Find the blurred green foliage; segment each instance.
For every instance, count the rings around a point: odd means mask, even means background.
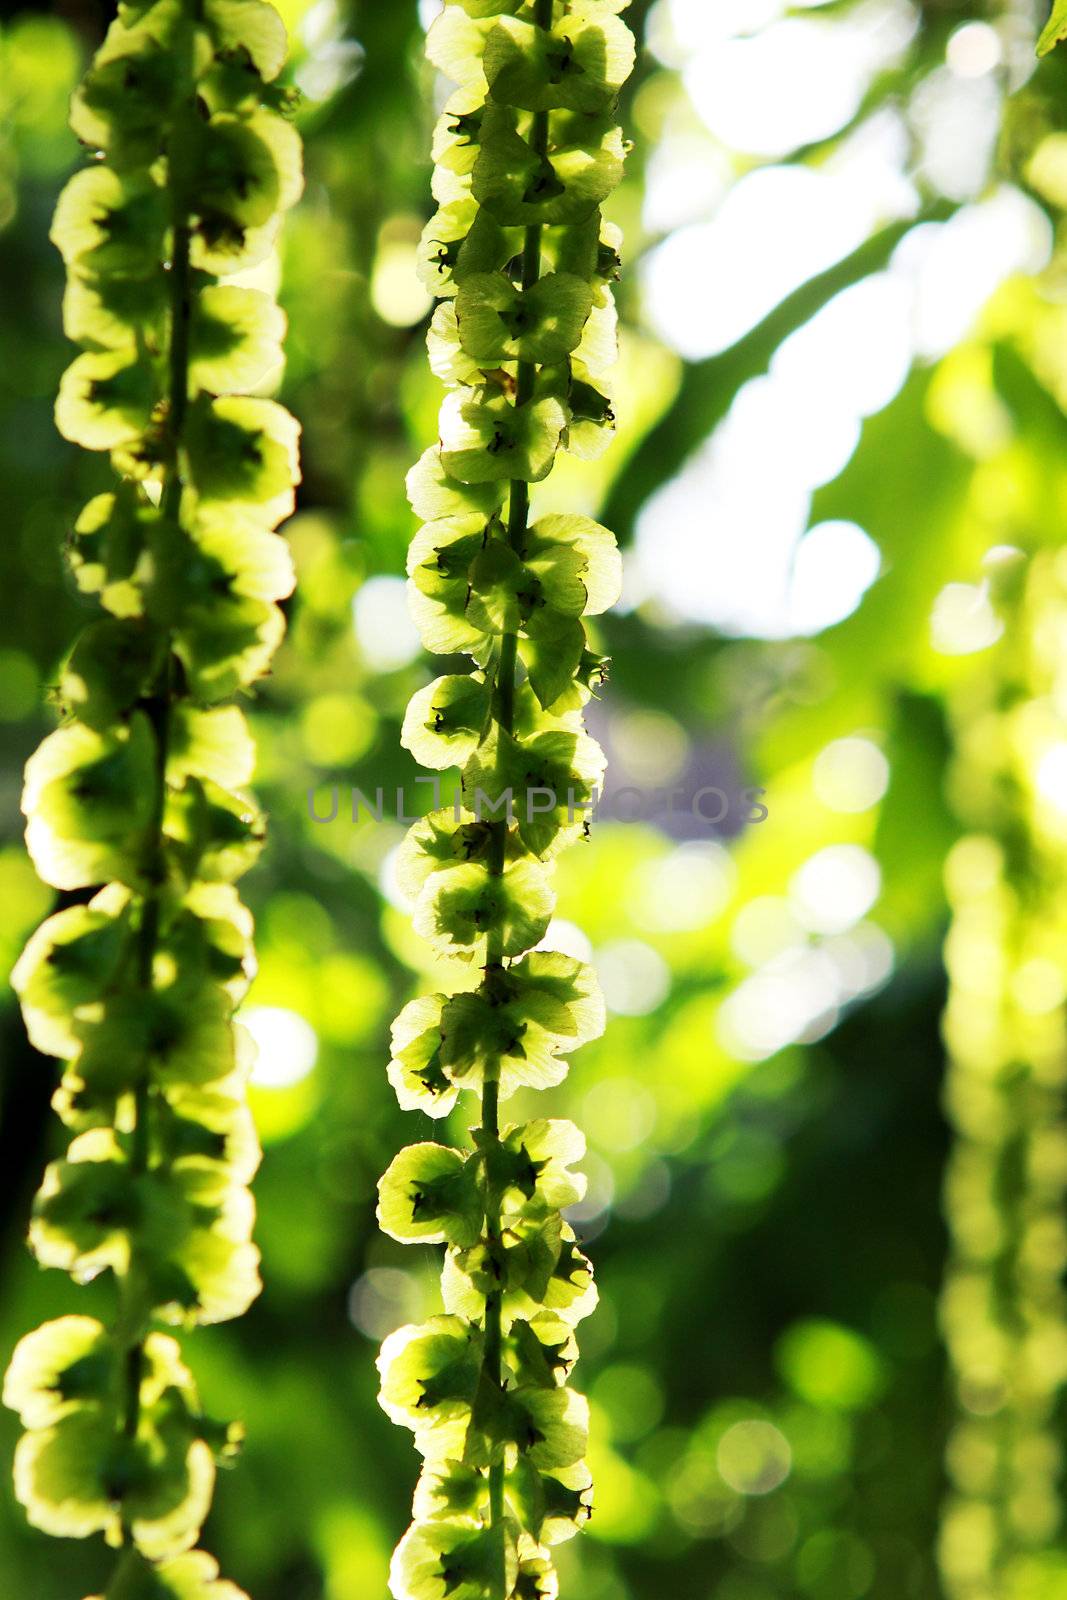
[[[835,131],[797,144],[782,164],[819,173],[882,115],[899,119],[917,202],[910,215],[875,218],[867,241],[833,252],[720,352],[685,362],[653,329],[638,267],[672,231],[641,206],[646,177],[678,138],[731,184],[772,158],[740,154],[702,124],[672,19],[720,0],[635,1],[629,18],[647,47],[623,105],[635,148],[611,215],[627,232],[620,440],[602,462],[552,475],[557,503],[600,515],[631,542],[647,500],[683,467],[787,341],[843,290],[881,271],[902,239],[968,211],[988,179],[955,187],[922,147],[922,101],[967,25],[996,23],[1008,67],[986,78],[1017,91],[1003,123],[998,170],[1048,222],[1047,267],[1002,283],[971,329],[919,358],[893,398],[872,408],[851,461],[815,492],[809,523],[857,522],[879,548],[880,575],[851,615],[811,636],[761,637],[720,631],[651,592],[598,625],[615,666],[597,721],[620,784],[760,785],[769,815],[760,825],[606,821],[562,869],[560,916],[590,940],[613,1012],[606,1038],[585,1050],[552,1106],[588,1130],[590,1194],[576,1221],[595,1254],[603,1305],[587,1325],[578,1383],[593,1399],[598,1508],[587,1537],[562,1549],[563,1592],[585,1600],[935,1600],[937,1511],[951,1404],[936,1315],[945,1251],[939,1194],[948,1138],[940,1108],[944,856],[971,815],[950,755],[959,706],[998,665],[997,597],[982,560],[992,547],[1058,545],[1067,508],[1067,283],[1054,229],[1067,193],[1060,129],[1067,124],[1067,67],[1053,55],[1029,78],[1033,38],[1017,10],[969,1],[894,6],[911,31]],[[283,240],[282,295],[290,323],[282,400],[304,422],[304,485],[289,534],[300,578],[285,646],[252,708],[271,846],[248,882],[261,965],[246,1014],[264,1049],[254,1101],[267,1156],[256,1186],[266,1292],[240,1324],[200,1334],[191,1353],[208,1411],[247,1421],[243,1469],[220,1484],[206,1542],[255,1600],[377,1600],[409,1506],[410,1445],[377,1408],[374,1348],[390,1328],[436,1311],[436,1250],[405,1251],[376,1232],[373,1182],[399,1146],[428,1132],[399,1112],[385,1076],[389,1020],[405,1000],[444,975],[414,936],[389,874],[402,823],[348,820],[348,789],[418,792],[398,735],[405,702],[432,672],[404,643],[399,577],[412,528],[403,473],[434,432],[438,394],[421,345],[429,304],[413,272],[428,196],[433,95],[416,0],[288,0],[309,184]],[[64,532],[107,472],[54,433],[51,400],[70,354],[60,331],[61,263],[46,240],[53,202],[78,153],[65,124],[67,97],[108,18],[99,4],[75,3],[13,15],[0,30],[0,580],[7,598],[0,665],[0,946],[7,966],[52,902],[23,858],[18,801],[21,766],[50,723],[46,690],[84,611],[62,566]],[[32,1264],[22,1242],[30,1198],[58,1130],[47,1114],[53,1067],[30,1053],[12,1001],[4,1008],[0,1166],[5,1184],[0,1359],[42,1318],[108,1306],[106,1282],[78,1291]],[[99,1588],[110,1557],[95,1545],[57,1545],[27,1530],[0,1474],[0,1569],[4,1594],[66,1600]],[[817,7],[826,29],[854,27],[859,3]],[[773,476],[786,441],[772,436],[753,471]],[[308,790],[326,815],[331,785],[341,790],[337,821],[312,821]],[[0,1455],[10,1457],[18,1425],[0,1416]]]

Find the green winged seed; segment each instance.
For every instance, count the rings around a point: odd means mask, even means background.
[[[270,400],[243,397],[201,398],[190,408],[186,437],[190,477],[203,506],[211,511],[227,505],[240,508],[269,530],[292,513],[295,502],[295,485],[299,480],[298,451],[299,425],[283,407]]]
[[[585,515],[539,512],[536,489],[562,452],[593,459],[610,443],[616,414],[604,378],[615,356],[617,322],[610,285],[618,275],[620,236],[599,208],[619,179],[625,150],[614,107],[635,55],[632,36],[617,17],[626,0],[448,0],[427,35],[428,59],[456,84],[433,133],[435,213],[420,244],[420,275],[439,300],[427,340],[431,370],[446,386],[437,439],[408,475],[409,500],[421,524],[407,558],[410,607],[426,649],[474,662],[466,676],[453,667],[414,694],[401,741],[423,767],[462,769],[457,798],[412,825],[396,859],[398,889],[412,902],[415,928],[440,955],[465,957],[477,971],[459,993],[418,996],[395,1020],[388,1074],[402,1106],[440,1118],[459,1111],[461,1089],[481,1101],[481,1119],[452,1145],[415,1145],[394,1160],[381,1186],[380,1220],[393,1237],[442,1243],[444,1317],[393,1334],[382,1349],[382,1405],[412,1432],[425,1464],[414,1499],[414,1520],[389,1569],[393,1600],[557,1600],[551,1549],[588,1521],[592,1486],[585,1460],[589,1408],[566,1384],[578,1350],[572,1329],[597,1303],[590,1265],[562,1213],[583,1196],[583,1138],[573,1124],[545,1117],[501,1129],[498,1104],[521,1089],[549,1089],[566,1075],[569,1053],[604,1030],[604,1006],[591,968],[556,952],[539,950],[555,905],[550,876],[556,854],[588,831],[604,770],[604,755],[583,730],[582,710],[606,678],[607,665],[585,623],[617,599],[622,568],[611,532]]]
[[[392,1055],[387,1074],[403,1110],[422,1110],[434,1119],[446,1116],[454,1107],[459,1091],[445,1075],[440,1062],[441,1038],[440,1024],[443,996],[433,995],[416,998],[407,1004],[394,1021],[391,1032]]]
[[[148,1562],[135,1550],[125,1555],[105,1593],[90,1600],[249,1600],[244,1592],[231,1582],[220,1578],[218,1564],[210,1555],[201,1551],[190,1551],[163,1562]]]
[[[555,364],[578,347],[593,304],[592,290],[582,279],[570,274],[552,273],[524,292],[498,274],[476,274],[465,278],[458,288],[455,307],[460,343],[469,356],[483,367],[516,360]]]
[[[427,881],[413,914],[416,931],[444,954],[460,955],[469,958],[483,950],[488,936],[497,936],[504,956],[518,955],[545,936],[556,900],[543,867],[533,860],[516,860],[500,876],[492,876],[481,863],[463,863],[437,871]]]
[[[530,482],[540,481],[550,473],[567,419],[561,401],[551,396],[515,407],[504,394],[483,388],[455,391],[447,396],[441,412],[441,461],[447,473],[464,484],[477,485],[520,479]]]
[[[115,879],[134,888],[144,885],[152,811],[152,778],[156,743],[147,717],[137,712],[126,726],[102,734],[79,722],[70,722],[48,736],[27,764],[22,808],[28,819],[27,845],[39,876],[58,889],[79,889]]]
[[[427,1142],[407,1147],[396,1157],[379,1184],[378,1220],[383,1230],[402,1243],[429,1242],[470,1245],[480,1236],[481,1211],[476,1168],[463,1154],[447,1146]]]
[[[633,70],[635,55],[633,34],[612,15],[565,16],[549,31],[515,17],[502,17],[486,38],[482,65],[492,100],[531,111],[564,109],[591,114],[603,113],[613,106],[621,86]]]
[[[495,1579],[498,1564],[497,1541],[488,1530],[471,1527],[468,1522],[453,1523],[443,1520],[412,1526],[396,1550],[390,1569],[390,1588],[395,1600],[439,1600],[446,1594],[449,1600],[495,1600],[500,1591]],[[507,1536],[505,1546],[505,1580],[509,1596],[518,1573],[518,1559],[512,1537]]]
[[[485,682],[471,676],[460,675],[437,678],[414,696],[409,704],[401,733],[401,742],[421,766],[442,769],[462,762],[477,749],[489,712],[490,691]]]
[[[264,673],[285,627],[279,604],[293,588],[292,560],[272,529],[292,509],[298,472],[296,422],[276,403],[249,394],[279,370],[285,317],[264,292],[214,280],[264,259],[302,185],[299,137],[282,115],[289,94],[266,88],[285,62],[285,28],[264,0],[124,0],[72,101],[71,125],[91,156],[61,193],[50,234],[68,269],[63,325],[80,349],[60,384],[56,424],[71,442],[110,455],[114,481],[80,513],[66,552],[77,588],[96,608],[62,662],[55,700],[61,721],[28,762],[24,794],[29,852],[44,881],[85,901],[55,913],[31,938],[13,973],[32,1043],[64,1062],[53,1104],[72,1136],[65,1154],[49,1165],[34,1204],[29,1241],[39,1261],[85,1282],[104,1274],[116,1279],[114,1324],[72,1315],[47,1324],[18,1343],[3,1391],[27,1428],[15,1454],[16,1492],[34,1526],[63,1537],[101,1533],[122,1552],[102,1600],[245,1600],[208,1555],[191,1550],[209,1511],[217,1460],[234,1453],[236,1431],[205,1418],[177,1344],[152,1323],[183,1327],[240,1316],[260,1289],[249,1185],[260,1153],[244,1094],[251,1042],[232,1015],[252,976],[251,920],[231,886],[260,850],[264,821],[246,792],[255,752],[241,711],[218,702]]]

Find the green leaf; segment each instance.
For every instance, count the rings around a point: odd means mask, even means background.
[[[536,626],[576,619],[584,614],[588,598],[585,580],[588,564],[582,551],[561,540],[542,540],[534,533],[526,542],[522,555],[524,568],[532,581],[526,588],[524,624],[531,632]]]
[[[526,0],[457,0],[469,17],[477,18],[498,17],[505,14],[512,14],[524,7]]]
[[[500,19],[487,38],[484,52],[483,69],[493,101],[531,111],[544,111],[561,108],[595,115],[612,109],[621,87],[634,68],[635,54],[634,34],[616,17],[609,14],[601,17],[582,15],[562,17],[549,31],[511,16]]]
[[[601,304],[594,304],[584,327],[581,341],[574,352],[574,364],[594,379],[599,380],[614,367],[618,358],[618,315],[614,297],[609,289],[600,290],[603,299]]]
[[[567,391],[570,418],[565,439],[565,447],[569,453],[583,460],[598,460],[610,446],[614,437],[616,419],[611,397],[601,386],[585,380],[589,375],[583,375],[580,364],[575,358],[572,362],[572,380]]]
[[[480,1237],[484,1211],[477,1185],[477,1164],[471,1164],[460,1151],[427,1141],[401,1150],[379,1182],[377,1217],[383,1230],[401,1243],[429,1242],[471,1245]]]
[[[244,1098],[232,1098],[230,1094],[240,1094],[243,1086],[238,1080],[243,1075],[236,1072],[219,1086],[201,1088],[180,1084],[170,1088],[157,1102],[157,1144],[169,1162],[216,1163],[224,1167],[233,1184],[241,1186],[251,1182],[262,1156],[251,1111]]]
[[[149,1197],[148,1218],[140,1243],[149,1266],[149,1290],[157,1315],[178,1324],[193,1320],[204,1325],[241,1317],[260,1291],[259,1254],[251,1239],[255,1208],[247,1188],[231,1182],[223,1170],[218,1178],[204,1166],[190,1164],[175,1173],[174,1184]]]
[[[259,1292],[258,1253],[250,1240],[254,1213],[251,1196],[220,1161],[191,1158],[138,1175],[131,1173],[113,1129],[97,1127],[73,1140],[66,1159],[50,1164],[36,1200],[30,1232],[30,1244],[42,1265],[59,1267],[84,1283],[109,1268],[122,1275],[136,1256],[148,1308],[164,1320],[214,1322],[241,1315]]]
[[[566,1386],[549,1389],[534,1387],[512,1390],[509,1396],[509,1420],[512,1439],[537,1468],[547,1470],[569,1467],[582,1460],[588,1447],[589,1407],[585,1398]]]
[[[465,1252],[448,1252],[441,1279],[444,1303],[448,1313],[469,1318],[480,1318],[486,1295],[503,1286],[503,1313],[505,1326],[511,1326],[516,1318],[529,1319],[544,1313],[546,1307],[571,1326],[590,1314],[598,1304],[591,1265],[578,1249],[572,1229],[555,1212],[545,1215],[541,1207],[527,1207],[527,1213],[510,1215],[502,1262],[482,1245]]]
[[[129,1450],[132,1485],[122,1499],[138,1549],[151,1559],[161,1560],[179,1555],[195,1543],[210,1510],[217,1469],[210,1444],[200,1438],[189,1438],[187,1429],[178,1420],[175,1425],[158,1427],[137,1443],[142,1448]]]
[[[42,1265],[59,1267],[73,1274],[79,1282],[87,1282],[108,1268],[123,1273],[129,1262],[129,1234],[140,1216],[136,1185],[122,1156],[112,1129],[96,1129],[75,1138],[65,1159],[49,1164],[35,1202],[29,1237],[31,1247]]]
[[[515,1600],[559,1600],[559,1580],[550,1555],[544,1549],[531,1553],[525,1553],[520,1560],[514,1593]]]
[[[416,1487],[413,1504],[413,1515],[420,1522],[445,1518],[470,1520],[473,1524],[483,1520],[488,1509],[488,1481],[483,1471],[454,1460],[435,1461],[432,1457],[425,1462]]]
[[[136,1438],[123,1437],[109,1408],[86,1404],[49,1427],[28,1432],[18,1444],[15,1459],[16,1492],[32,1525],[59,1537],[82,1537],[100,1531],[116,1544],[123,1521],[128,1521],[138,1548],[152,1559],[177,1555],[195,1540],[209,1508],[215,1477],[215,1463],[209,1445],[195,1436],[180,1409],[145,1411]]]
[[[456,1102],[458,1091],[445,1075],[440,1064],[441,1035],[440,1022],[444,995],[419,996],[405,1006],[392,1024],[391,1035],[392,1052],[387,1074],[403,1110],[422,1110],[431,1117],[439,1118],[448,1114]]]
[[[436,654],[468,653],[479,665],[485,666],[491,657],[492,641],[461,614],[457,615],[453,607],[423,594],[413,585],[408,589],[409,607],[425,649]]]
[[[15,1349],[4,1383],[4,1405],[18,1411],[25,1429],[46,1428],[87,1406],[115,1407],[116,1395],[113,1379],[120,1350],[113,1337],[96,1319],[71,1315],[45,1324],[24,1337]],[[191,1375],[182,1361],[180,1346],[171,1337],[152,1331],[142,1344],[140,1404],[147,1415],[158,1411],[161,1401],[177,1400],[196,1409],[197,1399]]]
[[[546,932],[555,900],[544,869],[535,861],[520,859],[507,866],[501,876],[491,876],[481,864],[466,863],[436,871],[427,881],[414,913],[415,930],[443,953],[474,955],[490,932],[500,936],[504,956],[517,955],[539,942]]]
[[[1038,38],[1036,52],[1039,57],[1046,55],[1060,42],[1067,37],[1067,0],[1054,0],[1050,15]]]
[[[146,1075],[163,1086],[214,1083],[228,1078],[235,1067],[233,1035],[229,1025],[233,1004],[225,991],[213,985],[186,980],[181,974],[168,987],[158,987],[147,995],[135,988],[108,996],[99,1015],[93,1014],[76,1029],[84,1045],[76,1065],[77,1074],[89,1087],[116,1094],[132,1088]]]
[[[497,366],[506,361],[519,360],[541,364],[556,364],[579,345],[585,323],[592,309],[592,290],[578,276],[550,273],[527,290],[519,289],[499,273],[470,275],[459,286],[455,307],[460,340],[466,353],[482,367]]]
[[[211,979],[224,988],[235,1004],[241,999],[254,975],[253,919],[232,885],[225,883],[199,883],[192,886],[163,931],[162,949],[173,954],[177,970],[190,979],[201,976]]]
[[[42,1265],[61,1267],[85,1282],[109,1267],[121,1272],[128,1266],[128,1231],[136,1218],[136,1202],[133,1184],[126,1163],[121,1159],[113,1131],[100,1129],[80,1136],[72,1144],[67,1158],[49,1165],[37,1196],[29,1235],[31,1247]]]
[[[606,1019],[605,1006],[595,971],[591,966],[561,952],[534,950],[508,969],[508,981],[522,992],[533,989],[548,995],[565,1007],[568,1022],[562,1034],[572,1049],[603,1035]]]
[[[434,163],[462,176],[470,172],[478,156],[481,119],[484,102],[483,93],[479,85],[467,85],[456,90],[450,97],[434,129],[432,155]]]
[[[23,807],[27,819],[27,846],[40,877],[57,888],[72,889],[97,885],[114,879],[140,888],[148,863],[155,788],[155,740],[147,717],[137,712],[126,726],[104,735],[74,721],[48,736],[30,758],[26,768]]]
[[[466,484],[496,483],[511,479],[539,481],[550,473],[567,417],[560,400],[553,396],[532,400],[520,406],[512,404],[503,393],[482,389],[459,389],[447,395],[441,409],[441,460],[446,471]]]
[[[255,388],[281,367],[286,320],[284,314],[267,293],[231,285],[208,285],[194,297],[191,327],[189,376],[192,384],[214,394],[247,392]]]
[[[453,675],[438,678],[414,695],[409,703],[401,732],[401,743],[421,766],[436,769],[464,764],[480,741],[489,714],[490,692],[488,684],[478,675]]]
[[[476,554],[467,574],[469,591],[466,597],[465,612],[468,619],[484,633],[496,635],[517,631],[536,598],[535,587],[514,550],[503,538],[491,537]]]
[[[578,1346],[573,1327],[553,1312],[542,1312],[530,1319],[515,1319],[504,1343],[508,1371],[514,1374],[519,1387],[535,1385],[551,1388],[568,1377],[578,1357]]]
[[[582,1461],[548,1474],[539,1471],[526,1456],[520,1456],[507,1480],[507,1497],[524,1525],[536,1537],[553,1546],[572,1537],[589,1521],[592,1512],[593,1485],[587,1465]]]
[[[474,215],[465,238],[460,242],[452,273],[453,280],[457,286],[476,274],[496,274],[522,251],[523,235],[520,229],[503,227],[484,207],[474,208]]]
[[[258,227],[247,226],[220,212],[206,212],[196,220],[192,232],[190,256],[193,269],[218,277],[237,274],[262,263],[274,250],[281,224],[281,213],[273,212],[268,221]]]
[[[81,1408],[56,1425],[24,1434],[16,1448],[14,1465],[15,1493],[31,1525],[56,1537],[83,1538],[99,1532],[118,1533],[120,1518],[107,1480],[116,1445],[113,1420],[97,1408]]]
[[[555,1311],[569,1322],[576,1323],[595,1310],[598,1298],[591,1264],[578,1247],[574,1232],[567,1224],[563,1224],[560,1233],[560,1249],[543,1294],[537,1302],[538,1308],[542,1306]]]

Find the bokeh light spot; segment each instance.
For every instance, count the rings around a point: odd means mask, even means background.
[[[654,1010],[662,1003],[670,989],[670,969],[661,955],[648,944],[640,940],[627,939],[610,942],[596,950],[595,965],[607,1006],[613,1012],[625,1015],[642,1015]]]
[[[792,1454],[788,1441],[778,1428],[768,1421],[753,1419],[734,1423],[722,1436],[716,1451],[716,1465],[723,1480],[740,1495],[753,1496],[769,1494],[783,1483],[791,1470]]]
[[[353,599],[353,619],[357,641],[369,667],[383,672],[404,666],[416,658],[422,648],[419,634],[409,614],[405,580],[392,576],[376,576],[366,580]]]
[[[855,844],[838,844],[825,847],[807,860],[793,876],[790,885],[790,901],[800,921],[813,932],[832,934],[843,932],[861,919],[875,903],[881,891],[881,869],[875,857],[862,846]]]
[[[282,1007],[260,1006],[241,1010],[240,1021],[255,1041],[256,1055],[250,1081],[259,1089],[285,1089],[302,1081],[313,1071],[318,1055],[318,1040],[315,1030],[307,1020],[294,1011]]]
[[[370,1339],[382,1340],[399,1327],[419,1319],[423,1305],[423,1295],[418,1283],[410,1273],[397,1268],[373,1267],[364,1272],[355,1282],[349,1294],[348,1309],[350,1319],[356,1327]]]
[[[858,813],[870,809],[885,795],[889,780],[889,764],[884,754],[872,740],[857,735],[833,741],[820,752],[814,763],[813,778],[815,791],[820,800],[832,810],[844,813]]]
[[[810,1320],[793,1325],[781,1338],[775,1351],[776,1363],[784,1379],[798,1396],[814,1405],[840,1411],[852,1411],[869,1405],[881,1394],[885,1382],[883,1366],[874,1345],[852,1330],[828,1320]]]

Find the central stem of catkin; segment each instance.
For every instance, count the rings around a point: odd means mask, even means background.
[[[184,208],[175,196],[170,268],[168,377],[167,394],[170,453],[161,491],[160,508],[165,519],[176,522],[180,512],[184,488],[179,463],[180,440],[188,403],[190,299],[190,232]],[[172,682],[170,636],[164,642],[164,654],[153,691],[142,705],[152,724],[156,742],[155,787],[148,845],[148,882],[142,905],[138,944],[138,981],[145,994],[151,993],[160,927],[161,896],[166,869],[163,858],[167,760],[170,741]],[[136,1438],[140,1421],[145,1335],[136,1262],[131,1258],[122,1286],[121,1320],[128,1340],[124,1356],[122,1430],[127,1439]],[[150,1165],[151,1087],[146,1074],[135,1090],[129,1166],[135,1175],[144,1176]],[[133,1544],[129,1525],[123,1522],[124,1544]]]
[[[505,733],[513,733],[517,635],[509,631],[501,639],[494,686],[494,718]],[[498,1600],[507,1600],[506,1543],[504,1512],[505,1463],[503,1457],[489,1465],[490,1528],[497,1534],[495,1578]],[[484,1364],[486,1375],[495,1388],[502,1384],[502,1288],[498,1288],[486,1298]],[[523,479],[510,480],[507,535],[511,548],[521,555],[526,541],[530,502],[529,484]],[[525,292],[539,280],[541,269],[541,225],[526,227],[521,266],[521,286]],[[484,1141],[499,1141],[499,1082],[487,1080],[483,1087],[481,1132]],[[486,1231],[490,1252],[497,1259],[501,1253],[499,1196],[490,1180],[486,1188]],[[521,361],[517,365],[515,407],[521,407],[532,399],[537,369],[533,362]],[[499,877],[504,871],[508,824],[507,817],[494,826],[489,871]],[[543,159],[547,156],[549,133],[548,112],[534,114],[530,138],[531,148]],[[487,939],[486,966],[488,978],[502,962],[502,930],[497,930]],[[542,29],[551,27],[553,0],[537,0],[534,20]]]

